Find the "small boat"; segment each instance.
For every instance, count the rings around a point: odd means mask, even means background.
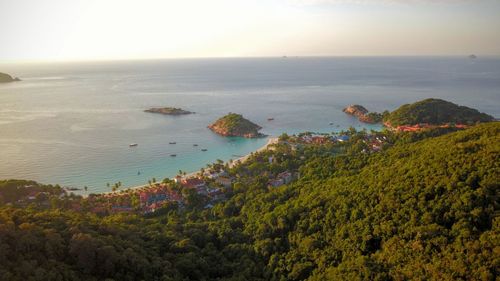
[[[334,123],[329,123],[329,125],[334,125]]]
[[[176,157],[178,155],[174,154],[170,154],[171,157]]]
[[[176,144],[176,142],[169,142],[169,144]]]
[[[197,144],[193,144],[194,147],[197,147],[199,145]]]
[[[137,143],[133,143],[128,145],[130,146],[128,147],[135,147],[139,145]]]
[[[267,120],[269,121],[273,121],[275,119],[273,118],[268,118]]]
[[[141,173],[142,172],[138,171],[137,175],[140,175]]]
[[[208,150],[206,149],[201,149],[201,151],[205,151],[204,152]]]

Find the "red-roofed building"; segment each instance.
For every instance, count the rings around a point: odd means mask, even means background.
[[[203,180],[196,178],[184,178],[186,179],[182,179],[181,183],[184,187],[189,188],[202,188],[206,186],[205,182]]]

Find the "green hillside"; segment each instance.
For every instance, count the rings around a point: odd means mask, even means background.
[[[0,275],[6,280],[495,280],[500,266],[500,226],[498,197],[500,172],[500,123],[493,122],[432,138],[430,132],[393,134],[386,132],[388,143],[381,152],[364,153],[363,133],[351,133],[350,141],[339,146],[305,146],[292,149],[284,145],[254,156],[247,162],[228,171],[239,176],[228,200],[209,209],[198,208],[170,209],[164,214],[149,218],[137,215],[98,216],[84,212],[62,211],[64,207],[43,209],[36,207],[19,208],[0,206]],[[267,188],[267,175],[297,167],[301,177],[293,183],[276,188]],[[266,160],[271,154],[277,159],[272,163]],[[63,204],[72,204],[68,198]]]
[[[473,124],[479,122],[488,122],[493,120],[492,116],[486,114],[465,106],[460,106],[444,100],[431,98],[410,104],[406,104],[384,117],[384,122],[387,122],[393,126],[406,125],[413,125],[422,123],[426,123],[436,125],[451,123],[458,124]]]

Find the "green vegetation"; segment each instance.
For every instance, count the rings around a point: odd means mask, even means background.
[[[39,196],[38,201],[39,201],[45,198],[56,196],[56,197],[64,193],[63,189],[57,185],[56,186],[48,185],[43,185],[33,181],[17,180],[0,180],[0,206],[4,204],[11,203],[15,203],[23,200],[28,197],[32,194],[36,194]],[[32,198],[33,202],[36,199]]]
[[[195,113],[193,112],[187,111],[180,108],[168,107],[165,107],[161,108],[151,108],[144,111],[146,112],[153,113],[157,113],[167,115],[183,115]]]
[[[219,119],[208,127],[215,132],[224,136],[236,136],[253,138],[254,137],[260,137],[263,135],[258,132],[261,128],[260,126],[244,118],[242,115],[234,113],[230,113]]]
[[[448,123],[469,125],[481,122],[488,122],[493,120],[492,116],[486,114],[465,106],[460,106],[450,102],[439,99],[434,99],[427,99],[411,104],[405,104],[389,114],[384,118],[384,122],[388,122],[391,126],[412,125],[423,123],[434,125],[439,125]]]
[[[75,212],[60,205],[48,208],[33,205],[23,208],[12,206],[0,206],[0,276],[6,280],[494,280],[500,273],[500,227],[498,194],[500,173],[500,123],[492,122],[457,132],[450,128],[411,133],[376,133],[371,139],[384,138],[380,152],[368,152],[367,133],[349,130],[349,141],[323,144],[290,144],[295,137],[282,135],[282,142],[271,150],[252,155],[248,161],[229,170],[229,174],[237,179],[228,195],[228,200],[209,208],[188,205],[183,209],[172,206],[160,214],[148,217],[132,214],[98,216],[88,212]],[[266,181],[286,170],[299,172],[300,177],[291,183],[271,189]]]
[[[379,123],[383,122],[384,118],[388,118],[386,117],[390,114],[389,113],[388,111],[384,111],[383,113],[374,112],[370,112],[363,116],[360,120],[361,121],[369,123]]]
[[[382,122],[385,117],[388,116],[389,112],[385,111],[382,113],[373,112],[369,112],[366,108],[360,105],[354,104],[356,105],[351,105],[343,109],[343,111],[347,114],[355,116],[362,122],[373,124]]]

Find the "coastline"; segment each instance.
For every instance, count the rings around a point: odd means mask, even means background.
[[[230,162],[229,167],[233,167],[236,165],[243,163],[248,160],[248,159],[252,153],[256,153],[267,150],[270,145],[273,145],[278,143],[279,138],[277,137],[270,137],[265,145],[255,151],[248,154],[242,157],[235,159],[231,164]]]
[[[251,154],[256,153],[267,150],[269,146],[278,143],[278,137],[269,137],[269,138],[266,144],[258,149],[232,161],[233,162],[229,164],[229,167],[233,167],[236,165],[241,164],[248,160],[251,155]],[[146,188],[150,186],[149,184],[143,184],[145,185],[140,185],[136,186],[126,187],[120,190],[113,192],[114,191],[108,192],[103,192],[97,194],[108,194],[119,193],[123,191],[131,190],[135,189]],[[185,178],[190,178],[195,177],[201,172],[199,171],[194,171],[187,174],[181,177]]]

